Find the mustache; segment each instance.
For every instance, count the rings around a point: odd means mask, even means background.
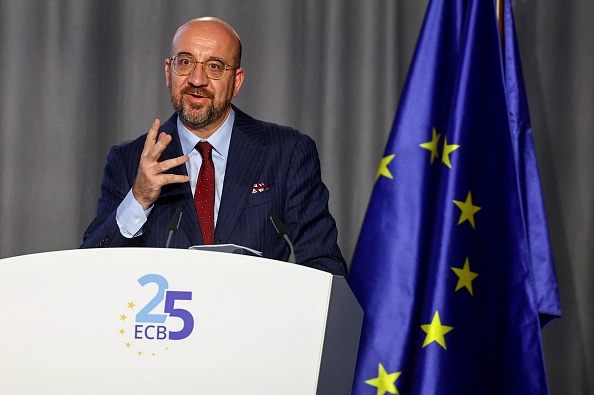
[[[214,99],[214,94],[210,92],[203,88],[184,87],[181,91],[182,94],[190,94],[197,95],[209,98],[210,99]]]

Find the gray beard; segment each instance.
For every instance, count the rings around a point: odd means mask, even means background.
[[[215,106],[213,101],[207,106],[206,111],[202,115],[194,116],[190,113],[192,109],[196,110],[200,108],[189,108],[180,95],[177,99],[172,96],[172,102],[174,109],[183,123],[193,128],[199,129],[207,126],[217,121],[223,117],[231,102],[228,100],[224,102],[219,106]]]

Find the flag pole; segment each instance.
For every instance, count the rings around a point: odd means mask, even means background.
[[[495,0],[496,6],[496,14],[498,22],[499,34],[501,46],[502,55],[505,56],[505,49],[504,44],[505,46],[504,35],[504,8],[505,0]]]

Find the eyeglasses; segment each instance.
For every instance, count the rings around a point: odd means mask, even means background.
[[[222,59],[216,58],[210,58],[203,62],[198,62],[192,55],[185,53],[180,53],[175,56],[168,59],[172,62],[175,73],[181,76],[186,76],[191,74],[195,70],[197,63],[202,63],[202,68],[206,75],[210,79],[217,80],[223,77],[228,68],[233,68],[237,69],[238,67],[226,64]]]

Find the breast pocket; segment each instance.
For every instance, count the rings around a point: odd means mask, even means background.
[[[262,192],[258,192],[250,195],[247,200],[246,204],[246,208],[261,206],[270,202],[272,198],[272,194],[270,188],[267,190]]]

